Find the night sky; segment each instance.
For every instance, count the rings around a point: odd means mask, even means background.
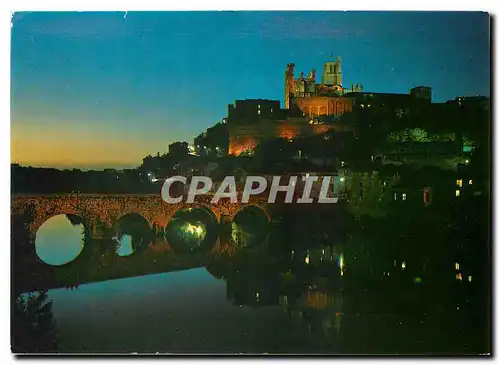
[[[433,87],[433,101],[445,101],[459,95],[490,95],[489,19],[487,13],[436,13],[270,12],[176,12],[48,13],[16,13],[12,20],[11,105],[12,161],[26,165],[88,168],[137,167],[145,155],[167,152],[169,143],[178,140],[192,141],[195,136],[227,115],[227,105],[236,99],[255,98],[283,99],[284,71],[287,63],[295,62],[297,74],[315,67],[321,79],[323,62],[341,55],[344,86],[361,82],[365,91],[407,93],[412,86],[424,85]]]

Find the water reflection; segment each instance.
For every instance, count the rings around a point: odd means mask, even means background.
[[[72,215],[58,215],[48,219],[37,231],[35,241],[36,253],[41,260],[50,265],[58,266],[66,264],[76,259],[84,248],[84,226],[80,218]]]
[[[213,352],[234,353],[238,352],[261,353],[267,352],[288,353],[292,347],[294,352],[321,351],[323,344],[318,341],[320,333],[323,339],[328,333],[328,326],[316,312],[326,308],[313,308],[302,296],[300,288],[295,291],[273,285],[279,282],[276,276],[266,286],[265,281],[256,278],[250,286],[237,288],[239,300],[230,300],[234,295],[234,284],[239,281],[230,274],[228,281],[216,279],[202,268],[166,274],[162,274],[83,285],[73,291],[62,289],[50,290],[48,296],[54,303],[53,307],[58,343],[58,351],[79,352]],[[330,352],[340,344],[333,342],[329,348]],[[285,303],[281,299],[287,295],[289,299]],[[140,333],[144,335],[135,336],[131,333]],[[279,294],[284,290],[288,295]],[[132,310],[135,314],[130,316]]]
[[[134,252],[132,242],[132,236],[128,234],[124,234],[118,241],[117,250],[117,254],[122,257],[131,255]]]
[[[303,262],[291,269],[257,257],[243,256],[230,263],[215,261],[211,267],[82,285],[73,291],[58,289],[49,291],[49,298],[55,302],[53,307],[59,341],[57,350],[73,352],[176,352],[323,353],[425,353],[466,351],[469,345],[472,352],[478,348],[469,334],[463,332],[467,321],[477,320],[477,313],[464,307],[460,313],[442,305],[453,303],[453,299],[447,301],[428,287],[409,285],[388,281],[374,290],[363,284],[346,282],[347,275],[342,276],[338,271],[317,271],[319,267]],[[139,332],[146,335],[133,336]],[[333,262],[330,268],[337,267]]]
[[[58,289],[49,291],[55,317],[59,351],[78,352],[129,352],[304,353],[376,354],[473,353],[489,352],[488,277],[482,263],[486,261],[485,243],[476,238],[477,245],[458,252],[453,243],[462,236],[450,233],[450,226],[429,222],[424,228],[411,226],[416,219],[401,220],[402,214],[369,220],[348,222],[340,216],[297,212],[283,217],[279,224],[268,227],[263,241],[249,241],[247,246],[258,245],[258,250],[240,249],[231,257],[207,256],[204,268],[79,285],[75,290]],[[215,219],[206,211],[193,209],[178,212],[169,225],[166,235],[175,252],[173,262],[165,261],[159,270],[179,270],[184,268],[181,253],[202,249],[217,233]],[[129,217],[120,221],[117,231],[119,255],[129,254],[143,242],[150,242],[150,228],[141,217]],[[167,253],[153,250],[121,261],[120,274],[136,275],[131,261],[150,255],[151,261],[146,262],[143,274],[153,273],[154,262]],[[247,226],[243,215],[236,220],[239,227],[250,230],[254,222],[262,231],[266,221],[257,220]],[[100,265],[107,270],[106,260],[100,258],[99,265],[90,260],[86,270],[93,273]],[[478,238],[483,226],[469,226],[467,236]],[[417,245],[409,245],[406,232],[410,232]],[[424,214],[434,214],[430,208]]]

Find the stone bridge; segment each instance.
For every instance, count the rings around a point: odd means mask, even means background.
[[[163,201],[160,195],[94,194],[58,194],[56,195],[12,195],[11,206],[11,215],[14,222],[11,243],[13,288],[14,292],[19,293],[35,290],[48,289],[78,285],[93,282],[187,269],[195,267],[206,266],[211,260],[223,257],[232,257],[236,247],[231,244],[230,224],[239,211],[248,206],[257,206],[271,219],[271,205],[267,205],[267,197],[252,197],[247,204],[230,203],[228,199],[221,199],[218,204],[211,204],[212,195],[197,196],[192,204],[186,203],[170,204]],[[203,208],[209,210],[222,228],[216,244],[209,252],[193,254],[177,254],[167,242],[153,242],[146,248],[126,257],[118,256],[109,233],[113,231],[114,225],[122,217],[131,213],[139,214],[147,221],[153,232],[160,233],[177,211],[186,208]],[[75,260],[62,266],[51,266],[42,261],[35,252],[35,239],[37,230],[47,219],[60,214],[71,214],[80,217],[90,237],[85,243],[83,250]],[[22,226],[20,230],[16,223],[20,221]]]
[[[148,223],[152,229],[156,230],[167,226],[169,221],[178,210],[188,208],[203,208],[212,212],[218,223],[231,222],[239,211],[248,206],[256,206],[263,210],[270,220],[271,216],[270,207],[267,202],[267,197],[250,197],[249,203],[232,203],[227,199],[222,199],[216,204],[211,204],[212,195],[203,195],[195,197],[194,203],[187,203],[183,202],[175,204],[166,203],[159,195],[105,194],[59,194],[57,195],[19,195],[13,196],[11,206],[11,215],[31,214],[32,218],[27,226],[30,234],[34,235],[40,226],[51,217],[61,214],[71,214],[81,217],[87,226],[94,234],[97,227],[111,227],[123,216],[133,213],[141,215]]]

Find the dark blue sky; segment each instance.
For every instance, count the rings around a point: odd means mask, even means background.
[[[294,61],[297,73],[316,67],[321,78],[322,63],[341,55],[344,86],[360,82],[366,91],[407,93],[412,86],[423,85],[432,86],[434,101],[445,101],[459,95],[490,95],[489,17],[487,13],[367,12],[152,12],[79,13],[16,13],[13,19],[12,38],[12,160],[23,164],[88,167],[109,166],[137,166],[145,155],[166,152],[170,142],[181,139],[188,141],[226,115],[227,105],[236,99],[253,98],[283,99],[283,77],[286,64]]]

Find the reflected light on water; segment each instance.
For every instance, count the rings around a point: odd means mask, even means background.
[[[342,277],[344,275],[345,267],[344,260],[344,256],[343,254],[344,253],[340,254],[339,259],[339,263],[340,273]]]
[[[36,253],[41,260],[48,264],[56,266],[63,265],[76,259],[83,249],[84,229],[83,224],[72,224],[66,215],[58,215],[47,220],[37,231],[35,242]]]
[[[198,239],[203,236],[202,240],[204,238],[205,234],[205,229],[200,225],[193,225],[189,223],[185,226],[185,231],[188,233],[193,234],[197,236]]]

